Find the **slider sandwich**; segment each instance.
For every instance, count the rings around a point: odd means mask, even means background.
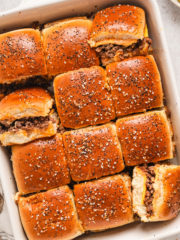
[[[101,61],[103,65],[116,61],[120,61],[126,58],[134,56],[147,55],[152,52],[151,42],[152,42],[150,38],[148,38],[148,32],[145,18],[145,14],[144,10],[140,8],[135,6],[125,5],[119,5],[117,6],[113,6],[97,12],[93,20],[91,35],[89,42],[91,47],[96,48],[96,52],[99,54]]]
[[[91,181],[75,185],[74,186],[75,203],[77,209],[78,215],[82,223],[83,227],[86,231],[101,231],[106,229],[113,228],[124,225],[130,223],[134,221],[132,208],[131,187],[131,179],[126,173],[121,175],[117,175],[100,179],[95,181]]]
[[[145,166],[135,167],[133,173],[133,179],[132,183],[133,189],[133,211],[141,220],[145,222],[162,221],[169,220],[177,216],[180,209],[180,166],[170,165],[158,165],[153,166]]]
[[[115,62],[110,64],[106,66],[107,72],[108,82],[110,86],[117,117],[128,115],[133,113],[144,112],[149,109],[158,108],[163,106],[163,92],[162,88],[160,75],[155,61],[152,55],[146,56],[137,56],[132,58],[126,59],[120,62]]]
[[[46,56],[47,70],[49,77],[72,70],[99,65],[99,59],[94,49],[91,49],[88,42],[90,36],[90,32],[92,25],[92,21],[87,19],[86,17],[74,17],[76,18],[67,19],[54,22],[55,23],[46,24],[45,28],[42,32],[43,38],[43,42]]]
[[[119,139],[121,144],[123,157],[125,162],[125,165],[129,166],[133,166],[145,163],[150,163],[173,158],[174,144],[172,140],[172,136],[173,134],[170,122],[166,115],[165,110],[156,111],[148,112],[144,114],[139,114],[131,116],[118,119],[116,123],[117,131]]]
[[[115,124],[110,123],[108,124],[94,127],[90,127],[72,131],[65,132],[63,135],[64,145],[71,176],[73,180],[78,182],[92,179],[114,174],[119,172],[124,169],[124,164],[122,156],[121,147],[117,136]]]
[[[88,68],[83,68],[78,70],[70,71],[66,73],[58,75],[54,81],[54,90],[57,109],[61,122],[62,126],[68,128],[79,128],[91,125],[95,125],[99,124],[106,123],[115,118],[115,112],[113,104],[112,98],[109,87],[107,83],[106,74],[105,70],[102,67],[96,66]]]
[[[39,138],[55,135],[57,128],[58,121],[57,116],[53,109],[53,100],[47,91],[42,88],[32,88],[17,90],[4,97],[0,102],[0,140],[3,146],[26,143]]]
[[[16,88],[16,85],[25,84],[33,81],[27,79],[31,78],[36,78],[36,76],[42,76],[47,74],[45,59],[43,45],[40,32],[41,31],[30,28],[22,29],[0,34],[0,96],[3,97],[8,92],[12,89]],[[40,80],[33,79],[34,83],[35,82]]]
[[[26,233],[28,240],[69,240],[74,238],[84,233],[81,223],[78,218],[75,206],[73,194],[68,186],[63,186],[58,188],[26,197],[19,197],[18,201],[18,205],[22,224]]]
[[[56,135],[49,138],[44,138],[35,140],[29,143],[21,145],[16,145],[12,146],[12,155],[11,159],[13,164],[13,170],[19,193],[22,194],[27,194],[43,190],[47,190],[64,185],[69,184],[70,182],[70,178],[69,171],[67,166],[67,162],[63,145],[62,136],[59,132]]]

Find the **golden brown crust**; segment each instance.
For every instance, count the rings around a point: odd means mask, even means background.
[[[85,230],[97,231],[115,227],[127,224],[133,221],[133,216],[131,200],[131,181],[129,176],[125,175],[116,175],[116,176],[104,178],[99,180],[84,183],[80,184],[74,186],[75,202],[78,214],[81,221]]]
[[[172,136],[171,127],[164,110],[157,111],[147,112],[147,113],[123,118],[118,120],[116,123],[118,135],[121,145],[124,159],[127,166],[132,166],[144,163],[155,162],[162,160],[169,159],[173,158],[173,151]]]
[[[100,11],[95,15],[92,26],[91,37],[89,42],[92,47],[96,47],[100,45],[109,44],[109,43],[128,46],[137,41],[137,39],[141,39],[144,37],[145,21],[145,15],[144,10],[140,8],[135,6],[125,5],[119,5],[104,9]]]
[[[39,240],[57,240],[59,239],[66,240],[74,238],[80,235],[84,232],[82,227],[78,219],[76,211],[74,204],[72,192],[67,185],[62,187],[45,192],[33,195],[29,197],[20,197],[18,202],[21,220],[28,238],[28,239]]]
[[[41,39],[40,31],[28,28],[5,33],[0,35],[0,57],[1,55],[0,62],[0,83],[11,83],[15,81],[23,79],[28,77],[47,74],[43,45]]]
[[[124,169],[124,165],[122,157],[121,149],[116,132],[116,128],[114,124],[106,124],[106,125],[95,127],[91,127],[73,131],[70,131],[63,134],[64,145],[69,167],[70,169],[71,176],[74,181],[83,181],[103,177],[101,176],[111,175],[119,172]]]
[[[65,23],[66,24],[68,22],[72,22],[78,20],[88,20],[88,19],[85,15],[84,17],[78,16],[80,17],[75,17],[63,19],[58,20],[48,23],[47,22],[44,26],[44,29],[54,26],[60,24]]]
[[[38,192],[42,190],[46,190],[54,188],[63,185],[69,184],[70,182],[69,170],[68,169],[63,145],[62,136],[61,134],[57,133],[54,137],[37,140],[33,142],[27,144],[21,145],[17,145],[12,147],[12,155],[13,169],[16,181],[18,187],[18,191],[22,194],[26,194],[34,192]]]
[[[141,219],[141,221],[145,222],[164,221],[169,220],[177,216],[179,212],[180,208],[180,166],[173,165],[157,164],[154,166],[149,167],[147,166],[135,167],[133,171],[133,179],[132,183],[133,189],[133,209],[134,213],[138,215]],[[151,215],[147,214],[146,207],[144,203],[145,199],[145,196],[147,196],[147,173],[148,169],[154,172],[150,183],[151,187],[148,188],[152,189],[153,193],[149,193],[148,195],[151,196],[152,206]]]
[[[63,126],[69,128],[78,128],[90,125],[94,125],[102,123],[106,123],[115,118],[115,113],[114,109],[111,95],[108,89],[105,72],[103,68],[99,67],[93,67],[81,69],[63,74],[56,77],[54,81],[54,89],[57,109]]]
[[[156,175],[156,177],[155,181],[157,182],[161,182],[162,189],[159,189],[160,185],[157,185],[157,187],[156,191],[154,195],[154,201],[153,201],[155,212],[154,216],[152,216],[152,220],[155,221],[163,221],[171,219],[175,217],[176,217],[179,212],[180,208],[180,166],[170,165],[156,165],[154,168]]]
[[[147,111],[145,110],[164,106],[163,105],[163,94],[160,76],[157,66],[152,55],[145,57],[141,56],[135,57],[119,62],[110,64],[106,67],[107,71],[107,75],[112,94],[117,117],[134,113]]]
[[[47,91],[41,88],[33,87],[34,88],[29,88],[25,89],[17,90],[11,93],[5,97],[0,101],[0,121],[5,121],[12,122],[17,119],[20,119],[26,117],[32,117],[47,116],[49,113],[51,109],[53,104],[53,100]]]
[[[89,20],[81,18],[76,18],[72,19],[68,19],[60,22],[50,27],[43,30],[43,39],[46,56],[47,67],[48,75],[55,75],[69,71],[74,70],[81,68],[94,66],[99,65],[99,60],[94,49],[91,49],[87,41],[88,41],[92,24],[93,23]]]

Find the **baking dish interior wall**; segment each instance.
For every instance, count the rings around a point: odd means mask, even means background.
[[[152,0],[148,0],[144,1],[140,0],[125,1],[96,0],[88,0],[84,1],[78,0],[73,0],[61,1],[49,1],[49,5],[44,6],[40,6],[36,8],[12,13],[4,16],[0,16],[1,20],[0,29],[2,31],[29,26],[34,21],[38,21],[41,23],[47,23],[47,22],[72,16],[82,15],[86,15],[90,16],[91,13],[103,8],[120,3],[130,3],[141,7],[146,10],[146,17],[148,24],[149,34],[153,41],[154,54],[160,71],[167,104],[169,109],[171,112],[171,117],[175,134],[176,148],[178,153],[180,149],[180,114],[177,91],[175,84],[175,80],[172,75],[168,57],[166,51],[167,46],[163,37],[163,28],[161,34],[159,34],[158,21],[158,14],[155,14],[153,7]],[[0,161],[3,166],[1,172],[5,173],[0,175],[4,179],[3,184],[3,188],[6,189],[5,196],[6,196],[8,208],[11,216],[11,222],[13,226],[13,218],[17,225],[14,228],[15,237],[19,240],[26,240],[19,218],[17,207],[12,196],[15,194],[16,190],[15,184],[11,168],[10,167],[10,162],[6,154],[0,148],[0,158],[4,160]],[[104,237],[102,232],[102,239],[120,239],[122,231],[127,233],[125,234],[131,234],[131,231],[135,231],[135,228],[131,227],[125,227],[121,229],[112,230],[113,234],[117,231],[116,237],[111,235],[111,231],[106,232]],[[143,235],[143,231],[136,232],[136,239],[145,239],[145,235]],[[163,228],[162,224],[157,224],[157,228],[153,230],[153,234]],[[100,235],[98,235],[92,239],[100,239]]]

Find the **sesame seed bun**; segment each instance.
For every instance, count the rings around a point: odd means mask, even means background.
[[[59,188],[27,197],[20,197],[18,201],[19,210],[22,223],[25,231],[27,235],[28,239],[35,240],[55,240],[59,239],[66,240],[72,239],[82,234],[84,231],[78,218],[75,207],[73,195],[71,191],[68,186],[64,186]]]
[[[49,113],[51,109],[53,104],[53,100],[50,95],[47,91],[41,88],[40,88],[32,87],[34,88],[29,88],[18,90],[15,91],[4,97],[0,102],[0,121],[5,121],[12,122],[18,119],[24,118],[27,117],[32,117],[47,116]]]
[[[147,187],[146,185],[147,177],[145,171],[139,167],[135,167],[133,173],[133,179],[132,183],[133,189],[133,210],[141,219],[141,221],[147,222],[158,221],[162,221],[169,220],[177,216],[180,208],[180,166],[170,165],[157,165],[151,167],[155,174],[154,180],[152,184],[153,189],[152,202],[152,212],[151,216],[147,215],[147,210],[144,201]],[[150,167],[145,167],[148,168]]]
[[[63,185],[70,184],[70,179],[69,172],[65,155],[62,138],[61,134],[57,133],[54,137],[41,139],[22,145],[12,146],[12,155],[11,159],[13,164],[13,170],[18,188],[19,194],[26,194],[36,192],[43,190],[47,190]]]
[[[57,129],[58,120],[57,115],[52,108],[53,104],[53,100],[47,91],[43,89],[39,88],[29,88],[15,91],[3,98],[0,102],[0,110],[1,108],[0,117],[0,140],[3,146],[18,144],[21,144],[29,142],[39,138],[52,136],[56,133]]]
[[[107,70],[108,83],[110,85],[117,117],[134,113],[143,112],[149,109],[161,107],[163,106],[163,93],[160,76],[156,63],[152,55],[147,56],[140,56],[127,59],[123,61],[109,64],[106,68]]]
[[[111,120],[115,118],[115,113],[113,105],[112,97],[107,83],[105,70],[103,68],[96,66],[97,67],[85,68],[68,72],[57,76],[54,81],[54,88],[56,104],[60,119],[63,126],[69,128],[77,128],[109,122]]]
[[[73,131],[65,132],[63,135],[65,150],[72,179],[77,182],[103,177],[101,176],[111,175],[119,172],[124,169],[124,165],[122,156],[121,147],[117,136],[115,124],[108,124],[96,127],[91,127]]]
[[[134,221],[133,216],[131,198],[131,180],[129,176],[124,174],[125,175],[116,175],[111,177],[107,177],[99,180],[93,181],[88,182],[80,184],[74,186],[75,202],[77,210],[79,217],[82,222],[83,226],[86,231],[98,231],[116,227],[130,223]]]
[[[126,46],[128,46],[134,43],[139,39],[143,39],[144,35],[145,25],[145,15],[144,10],[140,8],[135,6],[125,5],[119,5],[104,9],[96,13],[93,21],[91,33],[91,37],[89,41],[91,47],[96,47],[100,45],[109,44],[116,44]]]
[[[28,28],[5,33],[0,35],[0,53],[1,57],[0,62],[0,84],[8,83],[9,84],[16,81],[30,77],[39,75],[43,75],[47,74],[44,54],[43,45],[41,40],[41,36],[40,31]]]
[[[173,150],[172,133],[172,129],[169,121],[166,115],[165,110],[158,111],[154,111],[143,114],[136,115],[119,119],[116,123],[118,135],[121,144],[124,161],[127,166],[133,166],[138,165],[144,163],[155,162],[167,159],[173,158]]]
[[[99,60],[94,49],[91,49],[88,43],[92,22],[85,17],[83,18],[74,18],[56,22],[53,24],[48,24],[44,30],[42,31],[43,37],[44,48],[46,53],[46,58],[48,75],[52,76],[69,71],[81,68],[94,66],[99,65]]]

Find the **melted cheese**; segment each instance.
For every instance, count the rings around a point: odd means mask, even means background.
[[[144,37],[148,37],[149,36],[148,32],[148,28],[146,23],[144,31]]]

